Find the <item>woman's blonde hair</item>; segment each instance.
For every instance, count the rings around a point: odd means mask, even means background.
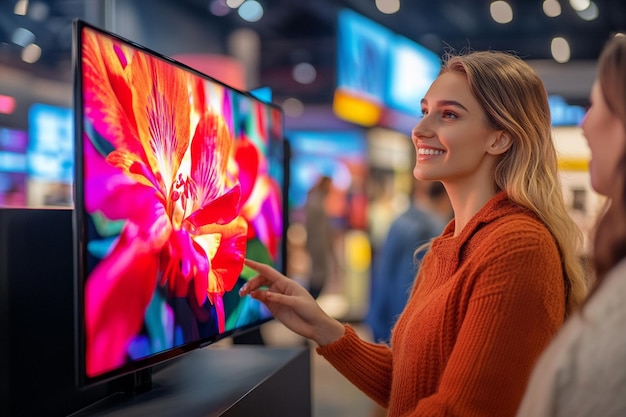
[[[486,113],[490,124],[509,133],[513,139],[512,147],[502,155],[495,168],[495,182],[498,189],[506,191],[510,199],[534,211],[552,233],[560,250],[566,282],[566,315],[575,310],[585,299],[587,292],[587,285],[580,256],[582,245],[582,233],[568,213],[564,201],[558,169],[557,154],[552,137],[550,112],[547,94],[541,80],[531,67],[517,56],[504,52],[483,51],[445,56],[441,72],[457,72],[466,76],[472,93]]]

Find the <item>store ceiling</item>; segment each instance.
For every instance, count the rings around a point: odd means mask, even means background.
[[[257,29],[263,42],[262,82],[273,87],[278,96],[297,90],[301,100],[315,102],[326,102],[331,99],[335,80],[336,17],[339,10],[348,7],[385,26],[441,54],[448,48],[459,50],[464,48],[506,50],[513,51],[528,60],[537,61],[552,81],[556,92],[562,93],[584,73],[589,78],[590,63],[597,58],[602,46],[612,32],[626,29],[626,3],[622,0],[595,0],[600,16],[592,21],[585,21],[574,11],[568,0],[559,0],[562,11],[560,16],[551,19],[542,12],[542,0],[510,0],[515,17],[512,22],[504,25],[494,22],[490,15],[488,0],[404,0],[398,13],[391,15],[382,14],[377,10],[374,0],[325,0],[307,1],[285,0],[260,0],[265,6],[266,12],[262,20],[253,24],[245,24],[234,14],[228,17],[233,24]],[[298,60],[309,58],[318,70],[319,80],[311,85],[297,85],[290,75],[291,68]],[[554,67],[550,49],[551,39],[556,36],[564,37],[570,41],[572,61],[564,67],[561,63]],[[199,12],[206,9],[207,0],[182,0]],[[583,80],[581,89],[570,94],[570,98],[579,99],[582,92],[588,91],[588,80]]]
[[[626,5],[623,0],[594,0],[599,10],[599,17],[593,21],[585,21],[578,16],[567,0],[559,0],[562,10],[561,16],[553,18],[546,17],[542,11],[542,0],[510,0],[515,17],[511,23],[503,25],[494,22],[489,15],[489,0],[403,0],[398,14],[385,15],[377,11],[374,0],[258,0],[265,8],[264,18],[254,23],[244,22],[235,12],[217,19],[209,10],[210,0],[160,0],[168,2],[209,25],[217,25],[227,32],[239,28],[251,28],[258,32],[261,40],[261,58],[259,84],[271,86],[276,97],[296,96],[306,103],[325,103],[331,100],[335,82],[334,73],[336,62],[336,18],[338,10],[348,7],[385,26],[439,53],[448,48],[460,48],[510,50],[529,60],[551,60],[550,41],[553,36],[562,36],[570,40],[572,61],[562,66],[563,70],[595,60],[611,31],[626,30]],[[37,35],[48,57],[67,55],[71,47],[71,20],[75,17],[89,18],[116,3],[110,0],[30,0],[31,7],[39,2],[48,6],[48,18],[40,22],[12,14],[12,7],[18,0],[3,0],[0,9],[0,63],[12,60],[18,48],[10,38],[16,25],[27,23]],[[304,59],[316,67],[319,77],[314,83],[307,85],[298,84],[290,77],[292,65]],[[159,1],[134,1],[142,4],[147,17]]]
[[[578,16],[567,0],[559,0],[562,12],[559,17],[549,18],[542,11],[543,0],[509,0],[514,12],[514,20],[508,24],[496,24],[490,16],[489,0],[402,0],[399,13],[385,15],[378,11],[373,0],[324,0],[308,1],[286,0],[260,0],[265,6],[266,12],[263,20],[249,25],[258,29],[262,37],[273,41],[296,40],[317,40],[326,41],[333,38],[336,15],[339,9],[348,7],[393,30],[438,52],[448,45],[456,48],[471,47],[475,49],[502,49],[513,50],[530,59],[550,58],[550,39],[555,36],[564,36],[571,41],[573,59],[595,59],[609,32],[626,28],[626,3],[622,0],[594,0],[599,9],[599,17],[592,21],[585,21]],[[186,4],[193,6],[199,11],[207,10],[208,0],[181,0]]]

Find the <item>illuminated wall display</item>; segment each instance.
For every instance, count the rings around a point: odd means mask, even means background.
[[[425,92],[437,75],[440,67],[440,60],[438,55],[424,47],[355,12],[346,9],[339,12],[337,72],[337,85],[333,101],[333,110],[338,117],[356,124],[368,127],[379,125],[397,128],[410,128],[419,115],[420,108],[419,103]]]

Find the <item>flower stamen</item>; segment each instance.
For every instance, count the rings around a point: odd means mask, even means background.
[[[197,187],[194,180],[188,176],[184,177],[180,172],[177,178],[173,185],[171,194],[170,195],[171,201],[175,203],[179,202],[183,212],[182,218],[186,218],[193,210],[193,204],[188,202],[193,202],[197,200]],[[189,207],[190,213],[186,213]]]

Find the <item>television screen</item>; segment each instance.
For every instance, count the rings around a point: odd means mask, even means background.
[[[421,101],[430,86],[437,76],[441,68],[441,59],[436,53],[413,41],[397,34],[393,39],[392,47],[390,49],[390,57],[388,75],[389,82],[385,101],[388,106],[415,116],[421,115]]]
[[[27,204],[32,207],[49,206],[71,206],[72,202],[71,188],[73,183],[74,161],[73,112],[71,108],[41,103],[36,103],[29,107],[28,116],[28,148],[26,153],[27,173]]]
[[[584,107],[577,105],[572,105],[567,102],[564,97],[557,95],[550,95],[548,98],[550,108],[551,122],[552,126],[580,126],[584,118],[586,111]]]
[[[363,133],[357,130],[331,131],[300,130],[288,132],[291,151],[290,167],[291,173],[289,185],[289,211],[292,222],[304,222],[304,208],[308,192],[321,176],[331,177],[333,184],[326,207],[337,228],[343,229],[352,228],[358,229],[365,228],[366,208],[359,197],[365,194],[366,175],[368,170],[368,155],[366,138]]]
[[[28,142],[27,133],[24,131],[0,127],[0,207],[23,207],[27,205],[26,190],[26,151]]]
[[[346,91],[363,98],[378,103],[384,101],[387,80],[385,76],[387,69],[388,55],[393,32],[385,27],[349,9],[342,9],[338,15],[338,40],[337,63],[337,88]]]
[[[240,298],[237,291],[253,273],[243,265],[244,257],[271,264],[281,271],[285,271],[285,196],[288,168],[282,109],[247,92],[236,90],[178,62],[118,36],[78,20],[74,24],[75,113],[76,117],[75,200],[78,353],[78,375],[82,386],[137,371],[180,354],[252,328],[272,318],[263,305],[249,297]]]
[[[72,109],[58,106],[39,103],[35,103],[30,107],[28,112],[29,124],[28,169],[28,175],[32,178],[49,182],[55,182],[71,184],[73,180],[73,114]]]

